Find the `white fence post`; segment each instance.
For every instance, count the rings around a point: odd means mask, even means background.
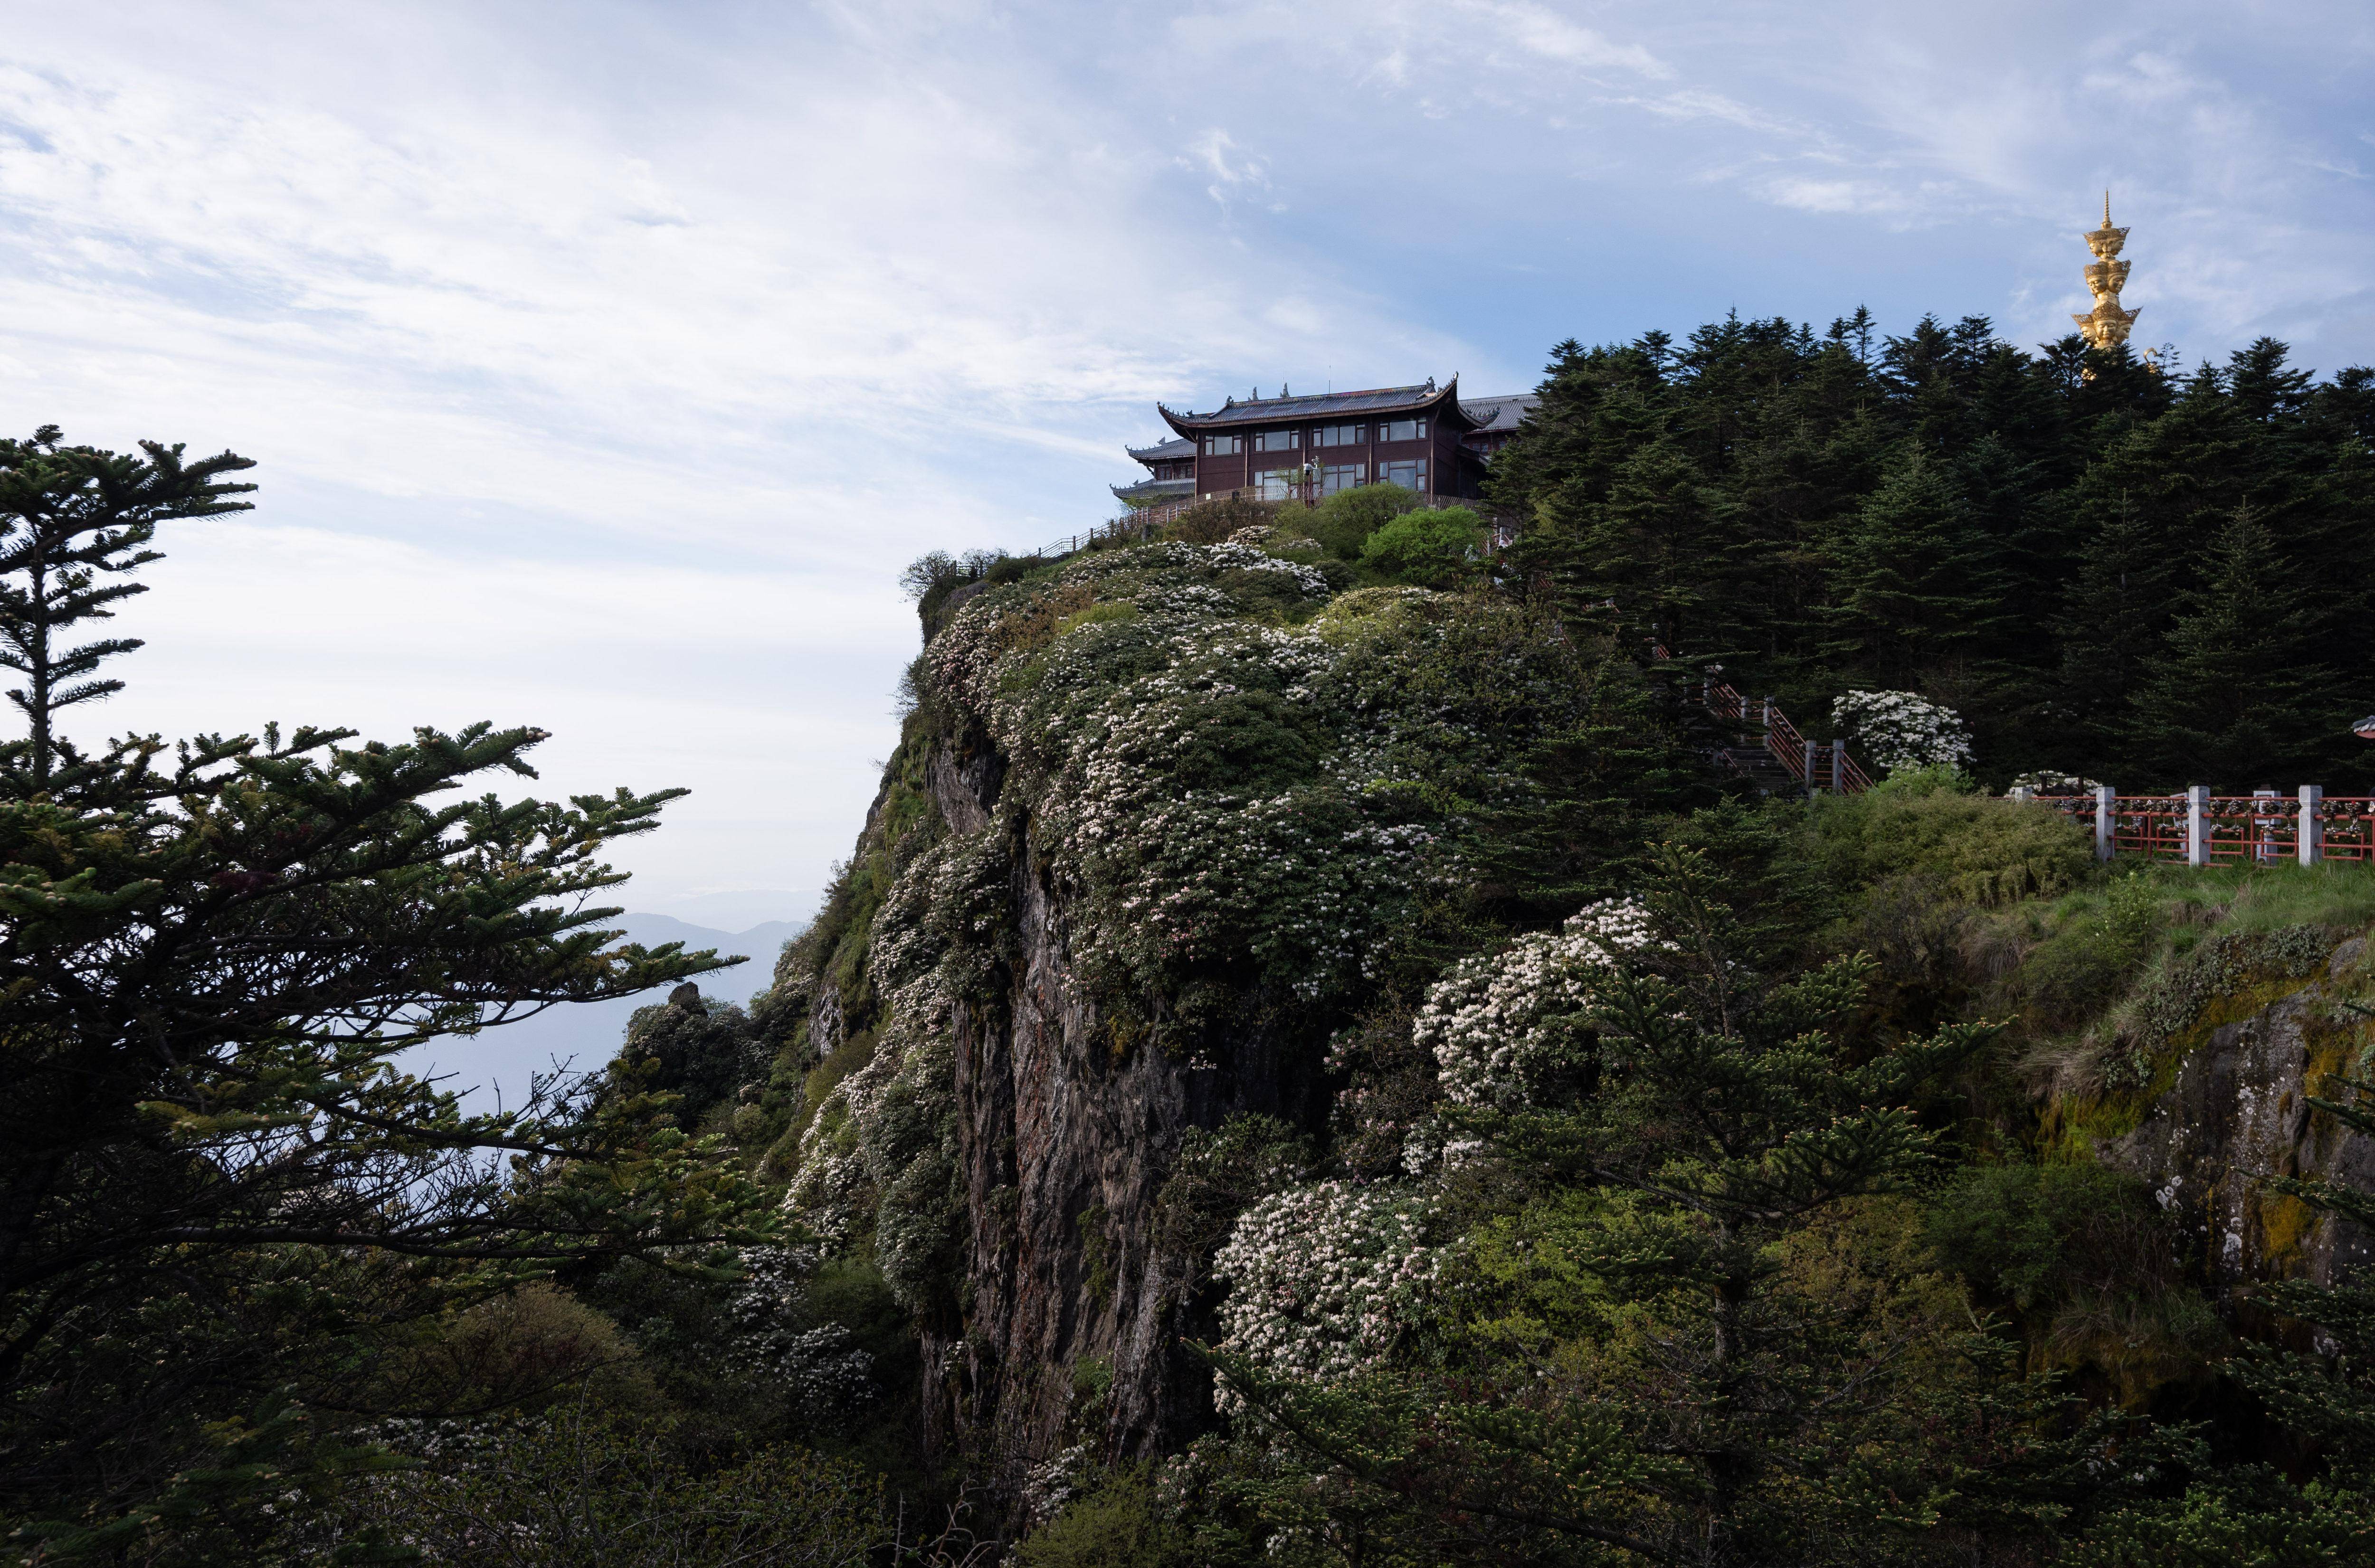
[[[2312,865],[2322,859],[2322,785],[2305,784],[2298,788],[2298,822],[2297,843],[2298,863],[2304,866]]]
[[[1845,761],[1845,743],[1843,738],[1834,738],[1830,748],[1830,781],[1833,793],[1843,793],[1843,780]]]
[[[2187,865],[2195,867],[2208,867],[2210,861],[2207,817],[2210,785],[2190,785],[2187,793],[2186,842]]]
[[[1819,793],[1820,789],[1815,772],[1815,743],[1807,739],[1803,744],[1803,760],[1805,782],[1810,794]]]
[[[2114,858],[2115,838],[2114,833],[2116,789],[2109,785],[2098,785],[2096,791],[2096,808],[2095,822],[2096,854],[2098,860],[2107,862]]]

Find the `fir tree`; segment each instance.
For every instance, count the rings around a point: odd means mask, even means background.
[[[1592,509],[1579,540],[1577,585],[1594,597],[1613,598],[1626,615],[1674,649],[1708,646],[1713,630],[1708,611],[1719,613],[1731,565],[1712,507],[1695,466],[1675,445],[1661,441],[1642,448],[1619,470],[1605,502]]]
[[[60,633],[123,601],[157,520],[238,508],[216,476],[248,465],[231,454],[183,467],[177,447],[147,446],[145,460],[57,446],[49,430],[6,449],[9,532],[0,549],[0,595],[30,733],[0,746],[0,1515],[103,1554],[168,1521],[193,1529],[360,1463],[348,1447],[310,1442],[291,1399],[336,1400],[374,1333],[563,1261],[635,1256],[696,1268],[715,1246],[771,1232],[753,1192],[715,1149],[688,1140],[629,1070],[602,1095],[549,1081],[508,1113],[480,1114],[396,1064],[405,1049],[574,1001],[621,997],[720,966],[714,955],[612,947],[598,893],[624,879],[599,858],[618,840],[650,831],[672,792],[581,796],[565,805],[457,793],[489,772],[528,776],[538,729],[419,730],[408,743],[354,745],[349,731],[125,739],[86,752],[56,737],[55,713],[118,688],[93,673],[133,639],[58,646]]]
[[[253,466],[252,461],[230,453],[185,466],[182,447],[141,442],[145,459],[87,447],[61,447],[59,428],[46,425],[27,441],[0,441],[0,664],[24,676],[27,684],[7,693],[30,730],[24,762],[35,785],[47,782],[57,760],[74,756],[54,733],[57,715],[66,708],[103,698],[122,689],[121,680],[92,678],[104,660],[142,646],[137,639],[110,638],[69,648],[61,643],[84,622],[112,618],[114,605],[147,589],[126,574],[160,557],[148,547],[160,521],[246,510],[250,503],[229,499],[256,487],[218,477]]]
[[[2320,666],[2310,619],[2297,607],[2293,574],[2271,532],[2249,506],[2239,507],[2214,541],[2203,584],[2189,593],[2163,646],[2146,660],[2133,725],[2135,757],[2168,784],[2206,782],[2227,787],[2276,784],[2330,760],[2350,714],[2334,710],[2331,672]]]
[[[1972,515],[1950,473],[1918,448],[1907,448],[1835,547],[1833,621],[1844,637],[1842,651],[1852,666],[1886,689],[1910,689],[1932,666],[1982,654],[2004,626],[2003,575],[1994,545]]]
[[[2146,661],[2157,648],[2176,608],[2171,554],[2131,498],[2122,491],[2102,509],[2079,551],[2062,595],[2058,631],[2062,664],[2060,707],[2074,721],[2047,756],[2059,768],[2104,772],[2123,759],[2131,703],[2144,681]]]

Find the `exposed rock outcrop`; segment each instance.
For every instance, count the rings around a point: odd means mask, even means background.
[[[2365,993],[2366,940],[2344,942],[2318,970],[2256,1011],[2210,1027],[2138,1126],[2098,1149],[2100,1159],[2149,1181],[2163,1208],[2198,1219],[2206,1229],[2205,1271],[2222,1296],[2271,1279],[2301,1278],[2330,1285],[2337,1270],[2375,1261],[2375,1240],[2363,1228],[2271,1189],[2268,1176],[2322,1178],[2363,1188],[2375,1186],[2375,1143],[2313,1112],[2310,1099],[2336,1094],[2338,1075],[2360,1076],[2370,1043],[2369,1019],[2343,1005]]]
[[[1165,1251],[1163,1192],[1188,1133],[1252,1112],[1311,1132],[1325,1115],[1328,1042],[1376,998],[1421,910],[1479,875],[1456,848],[1487,812],[1500,832],[1527,832],[1552,819],[1613,822],[1601,737],[1625,737],[1625,769],[1640,766],[1639,678],[1607,649],[1562,635],[1522,606],[1399,588],[1336,594],[1326,572],[1241,542],[1109,551],[947,600],[912,678],[914,706],[857,848],[810,934],[778,965],[777,988],[804,1017],[800,1119],[767,1158],[792,1177],[788,1203],[824,1244],[867,1254],[923,1338],[928,1434],[1019,1514],[1050,1462],[1128,1459],[1176,1450],[1209,1415],[1211,1378],[1187,1342],[1219,1338],[1198,1283],[1218,1237]],[[1508,901],[1531,883],[1503,867],[1491,896]]]
[[[1018,1492],[1031,1466],[1079,1441],[1105,1459],[1143,1458],[1176,1445],[1210,1414],[1209,1383],[1184,1341],[1211,1336],[1178,1258],[1161,1254],[1156,1199],[1188,1126],[1214,1126],[1234,1111],[1301,1115],[1317,1089],[1315,1071],[1281,1060],[1277,1041],[1252,1020],[1195,1066],[1145,1042],[1127,1042],[1074,985],[1066,942],[1067,915],[1028,849],[1017,855],[1011,899],[1020,948],[994,1005],[961,1009],[955,1032],[955,1084],[964,1212],[963,1267],[971,1284],[958,1324],[926,1334],[927,1365],[940,1373],[939,1403],[927,1414],[937,1438]],[[999,770],[936,756],[929,772],[950,828],[987,820],[990,802],[973,792]]]

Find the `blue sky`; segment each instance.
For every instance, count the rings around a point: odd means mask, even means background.
[[[850,844],[893,736],[892,692],[915,635],[893,579],[923,549],[1035,546],[1099,519],[1158,398],[1201,407],[1252,386],[1375,385],[1458,373],[1477,393],[1530,386],[1551,343],[1683,331],[1728,309],[1823,323],[1864,302],[1895,332],[1925,312],[1987,313],[2025,344],[2065,332],[2102,187],[2131,238],[2140,340],[2174,343],[2189,363],[2273,333],[2322,370],[2375,360],[2375,9],[2333,5],[1566,5],[1518,0],[1175,6],[202,5],[46,7],[0,41],[0,395],[10,421],[112,446],[150,436],[259,458],[259,511],[181,529],[122,629],[149,640],[100,725],[175,732],[334,721],[384,734],[485,717],[547,726],[547,788],[691,785],[669,829],[624,851],[633,904],[722,924],[798,913]]]

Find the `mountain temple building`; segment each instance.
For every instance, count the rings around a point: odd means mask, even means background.
[[[1462,400],[1455,378],[1439,389],[1432,379],[1422,385],[1299,396],[1231,398],[1211,414],[1176,412],[1157,404],[1157,412],[1176,434],[1153,447],[1125,449],[1149,470],[1149,477],[1112,492],[1133,507],[1242,496],[1258,499],[1314,501],[1369,482],[1392,482],[1431,498],[1465,499],[1478,497],[1486,464],[1539,400],[1531,393]]]

